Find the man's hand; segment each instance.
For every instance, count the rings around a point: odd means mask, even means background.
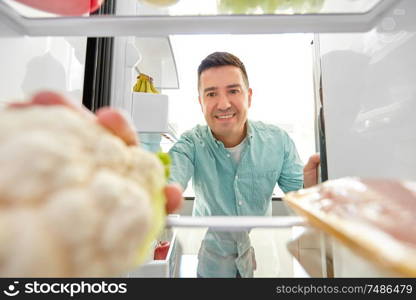
[[[320,163],[320,155],[318,154],[313,154],[309,159],[303,170],[304,176],[304,187],[307,188],[317,184],[317,169]]]
[[[29,102],[23,102],[11,103],[9,107],[19,108],[29,107],[35,105],[63,105],[69,108],[77,111],[87,118],[94,119],[101,125],[123,140],[128,145],[137,145],[138,143],[133,124],[119,111],[113,108],[107,107],[99,109],[95,115],[90,111],[84,107],[78,106],[57,93],[51,92],[40,92],[33,97]],[[177,210],[181,207],[183,200],[181,187],[179,185],[171,184],[165,187],[165,195],[167,200],[166,207],[167,212],[171,213]]]

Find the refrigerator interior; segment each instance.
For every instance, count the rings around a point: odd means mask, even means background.
[[[204,17],[193,17],[194,11],[186,12],[187,1],[182,1],[170,8],[158,9],[133,1],[118,1],[117,14],[101,21],[92,17],[61,18],[16,6],[17,16],[3,5],[13,5],[13,0],[2,3],[0,13],[0,107],[8,102],[24,100],[38,90],[50,89],[59,91],[76,102],[82,103],[87,36],[115,36],[113,52],[114,58],[111,93],[111,105],[131,113],[133,97],[131,91],[138,68],[156,75],[156,86],[167,94],[172,93],[182,85],[177,56],[170,41],[176,37],[197,38],[199,33],[240,35],[245,34],[278,34],[302,32],[311,36],[311,61],[314,65],[310,75],[311,105],[311,124],[316,139],[310,142],[312,150],[320,151],[319,139],[325,139],[328,178],[333,179],[346,176],[375,177],[416,180],[416,159],[414,154],[416,147],[414,111],[416,107],[416,73],[416,40],[415,36],[416,4],[413,0],[391,1],[344,1],[345,6],[331,6],[332,1],[327,1],[322,14],[268,16],[228,15],[210,19],[210,14],[216,15],[215,1],[207,6]],[[356,271],[348,268],[344,261],[361,260],[331,241],[331,238],[320,233],[302,240],[296,240],[307,228],[301,225],[284,228],[254,228],[249,235],[257,256],[257,267],[254,277],[304,277],[357,276]],[[155,273],[160,277],[195,277],[198,249],[207,228],[173,228],[178,261],[173,269],[161,269],[163,273]],[[273,201],[273,216],[294,216],[281,201]],[[361,275],[376,276],[395,276],[369,264]],[[164,133],[172,139],[163,141],[168,149],[178,137],[173,124]],[[322,107],[325,138],[318,133],[317,117]],[[179,215],[189,216],[193,201],[187,200]],[[131,17],[136,14],[148,16],[149,26],[142,19]],[[328,248],[337,253],[327,261]],[[150,276],[151,273],[135,272],[136,276]],[[152,20],[160,22],[166,26],[155,25]],[[161,134],[157,130],[142,132]],[[165,232],[171,240],[174,236]],[[316,53],[313,60],[312,47]],[[293,241],[291,248],[286,243]],[[347,14],[336,15],[347,10]],[[170,113],[176,109],[170,106]]]

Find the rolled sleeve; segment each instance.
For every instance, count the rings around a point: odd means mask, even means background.
[[[187,135],[183,135],[177,143],[170,149],[169,154],[172,160],[171,168],[170,172],[170,176],[168,180],[169,183],[176,183],[180,184],[184,191],[186,188],[188,183],[194,172],[194,147],[192,141],[185,136]]]
[[[285,149],[284,160],[281,173],[278,182],[279,186],[284,193],[301,189],[303,186],[303,164],[299,156],[293,140],[289,137],[287,133],[284,133]]]

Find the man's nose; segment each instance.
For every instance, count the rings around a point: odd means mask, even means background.
[[[228,95],[220,95],[220,96],[218,100],[217,109],[222,110],[226,110],[230,108],[231,106],[231,104],[227,96]]]

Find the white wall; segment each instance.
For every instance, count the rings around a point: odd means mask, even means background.
[[[86,45],[86,37],[16,37],[12,38],[0,38],[0,106],[6,102],[27,99],[30,95],[39,90],[50,89],[58,91],[81,103],[82,98]]]

